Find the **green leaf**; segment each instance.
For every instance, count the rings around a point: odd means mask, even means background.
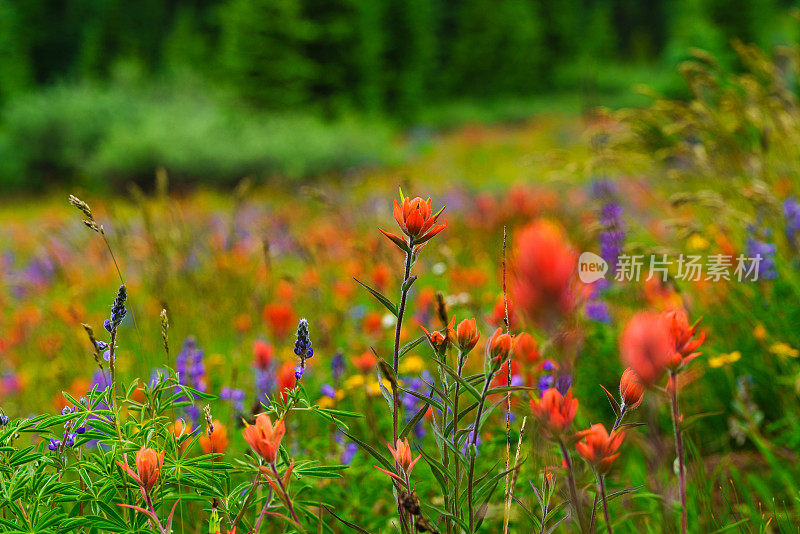
[[[399,353],[399,358],[402,358],[406,354],[412,350],[426,339],[426,336],[422,335],[414,340],[407,343],[400,348]]]
[[[354,277],[353,279],[360,285],[368,291],[396,317],[398,316],[398,311],[396,305],[389,300],[389,299],[379,292]]]
[[[414,416],[405,426],[402,430],[399,436],[401,439],[405,438],[408,434],[424,416],[430,407],[430,403],[425,403],[422,407]]]

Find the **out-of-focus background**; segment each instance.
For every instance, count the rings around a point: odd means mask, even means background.
[[[738,68],[730,43],[737,39],[769,49],[796,40],[799,31],[789,15],[790,1],[777,0],[275,0],[0,0],[0,191],[38,192],[55,184],[81,185],[93,190],[114,190],[131,181],[152,185],[156,167],[166,167],[174,184],[233,184],[246,175],[295,179],[367,164],[395,163],[419,146],[431,132],[469,122],[519,121],[543,111],[576,114],[597,105],[626,106],[647,102],[635,89],[641,82],[669,96],[687,96],[677,66],[695,46],[709,51],[728,68]]]

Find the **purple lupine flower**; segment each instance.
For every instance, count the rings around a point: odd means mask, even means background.
[[[341,464],[345,465],[349,465],[352,461],[355,456],[358,450],[358,444],[351,442],[346,444],[343,452],[341,458]]]
[[[346,365],[343,353],[339,350],[333,357],[331,361],[331,370],[333,379],[338,382],[345,370]]]
[[[0,427],[6,426],[9,422],[10,421],[8,416],[4,414],[0,414]]]
[[[49,442],[48,449],[52,451],[55,451],[59,449],[61,445],[61,441],[59,439],[55,438],[50,438]]]
[[[566,395],[572,385],[572,380],[570,375],[559,376],[555,381],[555,385],[554,386],[558,392],[562,395]]]
[[[775,244],[768,241],[771,236],[771,231],[767,228],[758,229],[755,225],[749,225],[747,229],[749,235],[746,241],[746,256],[752,259],[760,256],[760,262],[758,265],[758,277],[761,279],[771,280],[777,278],[777,272],[775,266],[775,260],[776,248]]]
[[[555,370],[556,366],[555,365],[551,360],[547,359],[543,362],[543,367],[542,365],[543,370],[550,372],[551,371]]]
[[[793,197],[788,197],[783,204],[783,210],[785,221],[785,230],[787,238],[792,247],[797,251],[798,245],[798,237],[800,237],[800,203]]]
[[[591,188],[592,194],[602,202],[599,215],[599,219],[602,229],[599,236],[600,246],[600,256],[609,264],[609,271],[612,276],[616,273],[618,258],[621,253],[625,235],[622,218],[623,214],[623,209],[616,199],[616,185],[608,179],[600,179],[593,182]]]
[[[329,384],[325,383],[321,388],[321,394],[330,398],[335,398],[336,394],[335,388]]]
[[[585,313],[587,318],[593,321],[604,323],[609,323],[611,320],[608,304],[601,300],[590,300],[585,307]]]
[[[179,384],[192,387],[200,391],[205,392],[207,388],[205,377],[204,352],[198,348],[196,342],[193,337],[188,337],[184,342],[182,349],[176,357],[175,363],[178,374]],[[195,405],[184,406],[184,411],[193,421],[196,425],[199,419],[200,411]],[[180,400],[186,400],[185,396],[181,396]]]
[[[548,389],[553,385],[554,379],[552,375],[542,375],[538,381],[537,386],[541,392],[543,392]]]

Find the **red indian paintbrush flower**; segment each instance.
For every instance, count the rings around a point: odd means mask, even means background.
[[[621,358],[624,363],[635,371],[644,385],[649,386],[654,384],[662,375],[666,369],[674,352],[672,340],[664,322],[658,314],[647,312],[639,312],[628,321],[620,339]]]
[[[699,320],[693,325],[689,325],[687,314],[685,310],[680,308],[664,311],[661,315],[662,320],[664,321],[672,341],[674,349],[671,354],[669,359],[668,366],[672,371],[676,371],[686,365],[692,360],[701,354],[700,352],[695,352],[703,342],[705,338],[705,333],[701,333],[697,339],[694,339]]]
[[[624,438],[624,433],[618,430],[613,432],[609,435],[605,428],[602,424],[594,424],[589,429],[578,433],[577,437],[581,440],[576,443],[576,451],[593,466],[599,474],[606,474],[614,461],[619,455],[617,451],[621,444]]]
[[[412,453],[407,437],[402,441],[398,438],[396,442],[396,448],[393,448],[389,445],[388,447],[394,458],[397,463],[406,475],[410,476],[412,470],[421,457],[421,454],[415,459],[412,460]]]
[[[512,349],[513,341],[512,336],[503,332],[502,328],[497,328],[488,341],[488,349],[492,364],[492,368],[495,372],[503,365],[508,358]]]
[[[530,404],[532,413],[544,428],[546,433],[550,438],[561,436],[570,426],[577,412],[578,404],[578,400],[573,398],[571,390],[567,391],[566,395],[562,395],[556,388],[550,388],[545,391],[540,399],[532,399]]]
[[[641,382],[636,372],[632,368],[627,368],[623,373],[620,380],[620,397],[625,407],[629,409],[635,409],[642,401],[644,390],[644,386]]]
[[[204,454],[210,454],[215,453],[224,454],[227,448],[229,441],[226,427],[218,420],[213,420],[213,429],[209,437],[208,432],[204,433],[198,440],[201,448]],[[214,460],[219,461],[223,458],[219,457]]]
[[[541,399],[531,399],[531,411],[542,426],[544,426],[545,432],[550,438],[561,436],[569,427],[578,412],[578,399],[572,398],[572,391],[567,391],[567,395],[563,395],[555,388],[551,388],[544,391]]]
[[[271,344],[261,339],[255,341],[253,349],[255,367],[262,370],[267,370],[272,362],[273,358],[274,350]]]
[[[454,333],[451,330],[451,337],[453,342],[457,344],[462,353],[469,353],[475,346],[480,338],[480,334],[477,329],[476,318],[462,320],[457,326]]]
[[[130,475],[145,491],[149,491],[155,484],[163,464],[164,456],[164,450],[159,454],[154,449],[142,447],[136,454],[136,473],[127,465],[127,461],[117,461],[118,465]]]
[[[394,216],[400,228],[408,237],[414,247],[425,243],[446,227],[447,223],[435,224],[444,208],[433,214],[431,207],[431,199],[424,200],[419,197],[412,199],[403,196],[401,205],[394,201],[393,206]],[[401,237],[378,228],[381,232],[403,250],[409,250],[409,243]]]
[[[245,439],[255,452],[259,454],[268,464],[274,464],[281,441],[285,433],[285,428],[284,421],[280,418],[273,427],[271,419],[265,414],[261,414],[256,417],[255,425],[247,425],[243,432],[243,435]]]
[[[579,257],[562,227],[551,221],[540,219],[526,226],[516,235],[511,265],[513,274],[511,289],[514,301],[525,315],[546,325],[551,324],[557,318],[574,310],[576,302],[575,279],[574,275]]]

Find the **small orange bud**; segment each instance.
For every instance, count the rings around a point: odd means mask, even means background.
[[[499,369],[508,358],[512,347],[513,341],[510,335],[503,332],[502,328],[497,328],[488,341],[488,348],[490,357],[492,361],[492,366],[494,370]]]
[[[163,465],[164,454],[163,450],[159,455],[154,449],[142,447],[136,454],[136,473],[127,465],[127,461],[117,461],[118,465],[124,470],[147,492],[155,485],[162,465]]]
[[[629,409],[635,409],[641,403],[644,391],[644,387],[635,371],[628,367],[622,374],[620,382],[620,397],[625,407]]]
[[[461,320],[456,329],[456,340],[462,353],[469,353],[475,346],[480,338],[480,334],[477,330],[476,318]]]

